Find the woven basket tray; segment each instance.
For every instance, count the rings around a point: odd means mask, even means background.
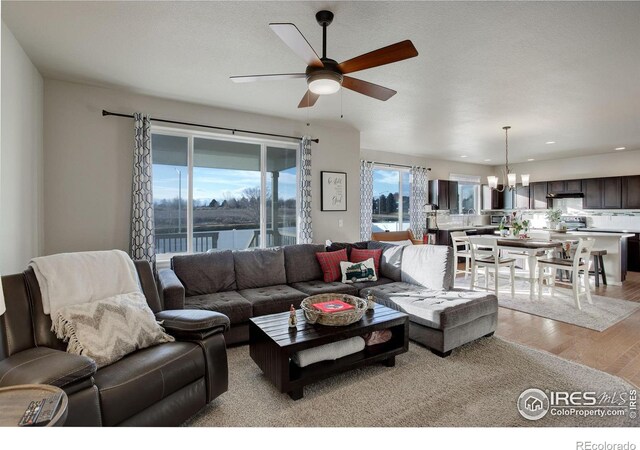
[[[308,297],[303,300],[300,307],[303,311],[307,322],[313,324],[318,324],[330,326],[345,326],[359,321],[367,310],[367,301],[357,297],[345,294],[328,293],[326,294],[320,294]],[[341,312],[325,313],[313,307],[314,304],[325,302],[332,300],[340,300],[346,303],[353,305],[355,309],[351,309]]]

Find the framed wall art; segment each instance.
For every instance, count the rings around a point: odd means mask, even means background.
[[[321,211],[347,211],[347,174],[344,172],[337,172],[321,171]]]

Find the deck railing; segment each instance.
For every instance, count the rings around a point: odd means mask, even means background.
[[[181,253],[188,252],[187,233],[164,233],[155,235],[156,253]],[[232,232],[232,230],[219,231],[193,232],[193,251],[197,253],[201,252],[205,252],[210,249],[218,248],[218,241],[221,233],[228,232]],[[269,247],[296,244],[296,236],[288,233],[276,232],[267,229],[266,246]],[[251,248],[259,246],[260,230],[253,230],[253,236],[247,244],[243,244],[243,248]]]

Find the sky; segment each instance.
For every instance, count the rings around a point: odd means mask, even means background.
[[[249,171],[203,168],[194,167],[193,199],[210,201],[215,198],[220,203],[227,197],[240,198],[245,188],[260,188],[260,171]],[[178,197],[178,188],[180,181],[178,170],[182,173],[182,198],[186,200],[188,191],[187,177],[188,171],[187,167],[167,165],[153,164],[153,181],[154,201],[165,199],[174,199]],[[279,199],[296,198],[296,183],[295,168],[280,172],[279,181]],[[266,182],[270,188],[269,175]]]
[[[395,170],[378,169],[374,169],[373,176],[373,194],[374,198],[383,194],[387,195],[390,193],[395,193],[399,192],[399,171]],[[407,183],[407,188],[403,195],[408,196],[409,194],[408,185]],[[408,173],[403,173],[407,182],[408,182]]]

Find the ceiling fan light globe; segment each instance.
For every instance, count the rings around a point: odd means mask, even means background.
[[[307,74],[307,81],[309,90],[318,95],[327,95],[335,93],[339,91],[342,83],[343,78],[341,74],[332,70],[320,69],[322,70],[315,70],[312,72]]]
[[[314,93],[320,95],[326,95],[333,94],[339,91],[341,86],[339,82],[335,80],[331,79],[319,79],[309,82],[309,90]]]

